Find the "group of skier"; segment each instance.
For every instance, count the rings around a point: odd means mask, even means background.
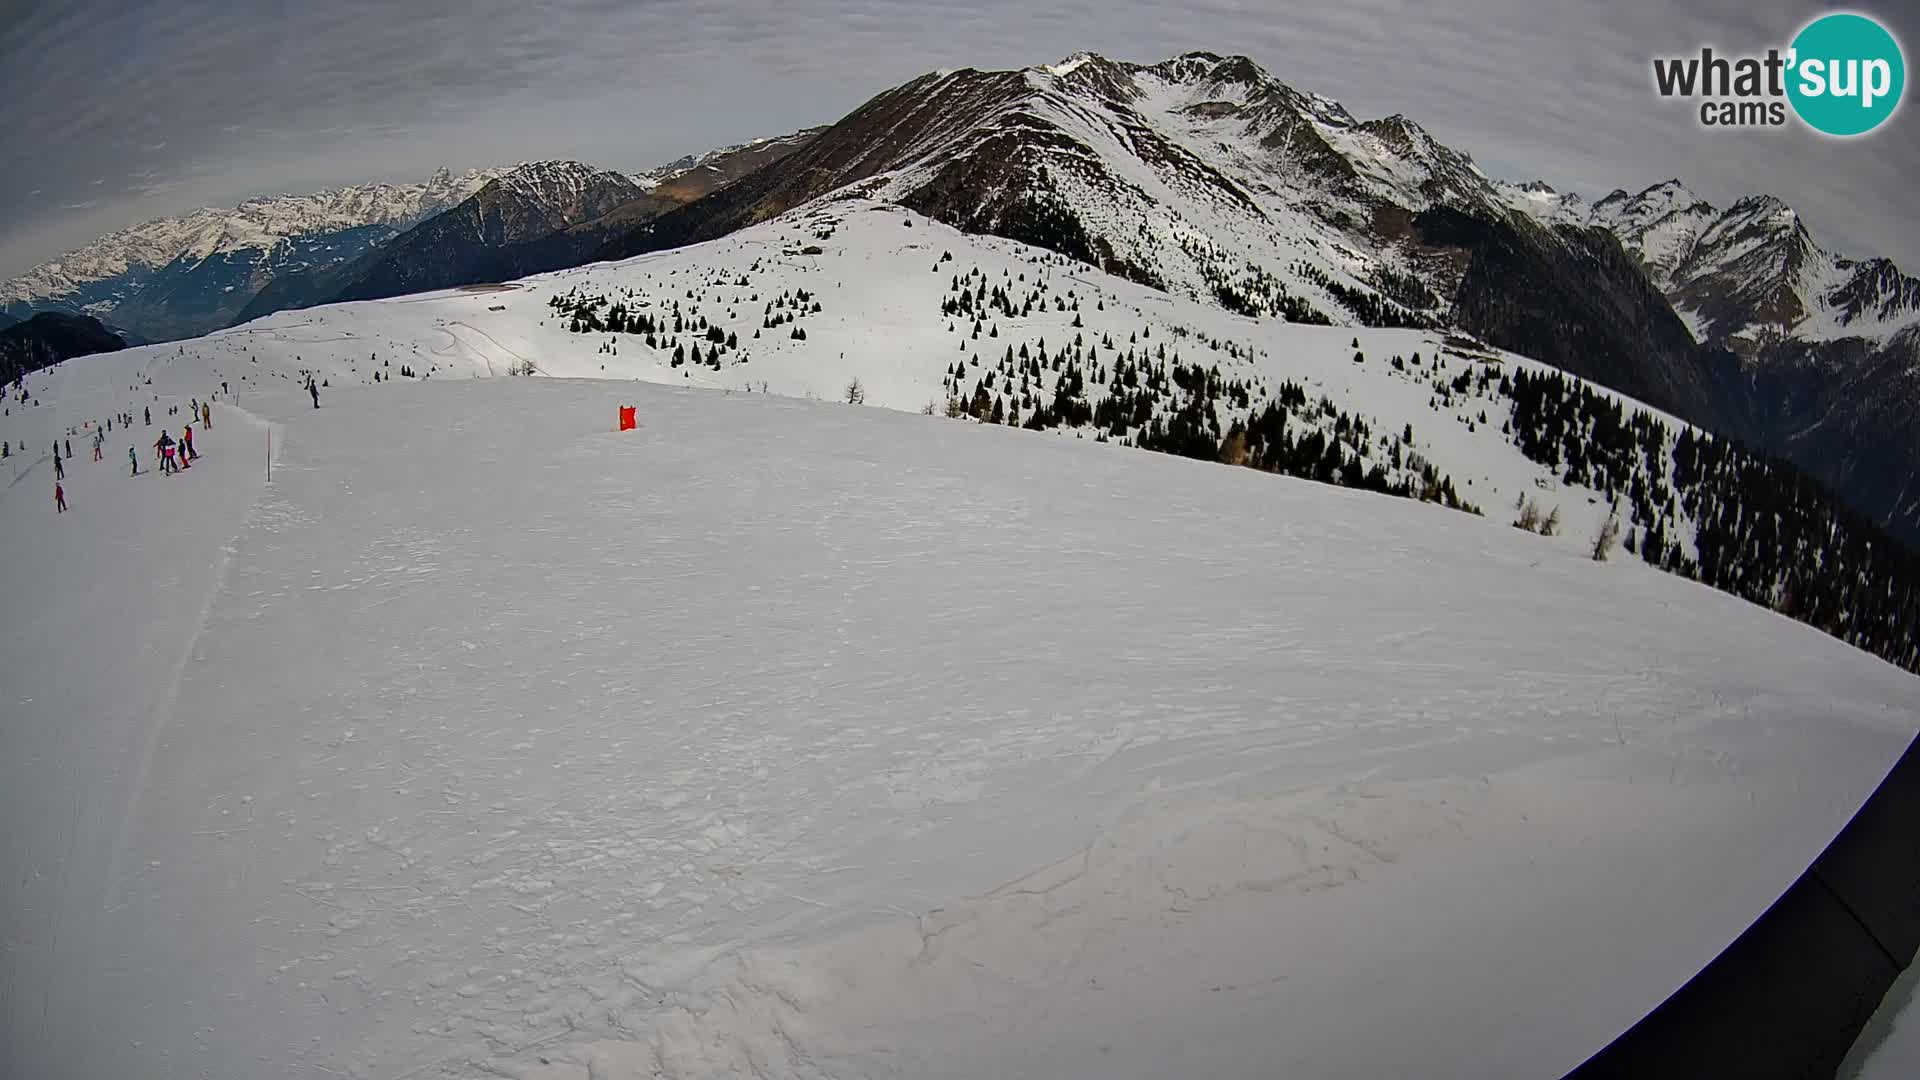
[[[176,441],[167,430],[163,430],[155,444],[157,464],[161,474],[170,474],[191,468],[191,462],[199,457],[193,446],[193,430],[191,424],[184,426],[180,438]],[[137,475],[137,460],[134,468]]]
[[[195,448],[193,425],[189,423],[183,427],[180,437],[176,441],[168,430],[163,429],[155,443],[157,468],[163,475],[190,469],[192,462],[200,456]],[[189,403],[189,415],[199,422],[203,430],[211,428],[211,405],[195,400]],[[138,474],[138,463],[130,447],[129,453],[133,474]],[[179,406],[171,407],[170,414],[177,415]]]
[[[204,432],[213,426],[211,403],[193,399],[187,406],[187,414],[193,419],[183,426],[177,439],[165,425],[154,444],[157,472],[164,475],[187,470],[200,456],[194,444],[194,426],[196,422]],[[68,438],[53,440],[53,456],[55,479],[54,499],[57,513],[65,513],[68,508],[64,487],[66,464],[74,455],[70,436],[76,432],[70,429]],[[93,430],[93,461],[104,461],[104,443],[116,420],[123,428],[132,428],[134,416],[129,410],[105,421],[90,424]],[[129,446],[130,475],[137,476],[140,472],[136,448]],[[153,424],[151,407],[144,407],[141,415],[147,426]],[[180,405],[169,406],[168,415],[179,415]]]

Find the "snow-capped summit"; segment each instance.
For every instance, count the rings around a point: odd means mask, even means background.
[[[1064,77],[1071,74],[1094,58],[1094,54],[1087,52],[1077,52],[1056,64],[1046,65],[1044,69],[1047,73],[1056,77]]]
[[[609,181],[631,183],[618,175],[579,161],[547,160],[521,163],[507,170],[490,183],[498,193],[547,199],[575,197],[595,186]]]
[[[1445,199],[1495,207],[1500,196],[1467,156],[1441,145],[1408,117],[1361,123],[1335,101],[1289,88],[1246,57],[1196,52],[1145,65],[1082,51],[1057,62],[1021,70],[932,73],[877,96],[741,194],[661,219],[600,253],[608,258],[721,234],[843,187],[913,207],[959,226],[1046,244],[1085,261],[1179,293],[1219,301],[1253,316],[1280,314],[1297,321],[1426,324],[1441,318],[1450,287],[1442,270],[1415,259],[1399,236],[1375,229],[1376,212],[1390,205],[1418,211]]]
[[[333,288],[330,299],[369,299],[515,276],[520,268],[510,260],[514,250],[608,213],[644,195],[645,191],[624,174],[573,161],[541,161],[518,164],[481,188],[457,206],[425,222],[347,268],[346,281]]]
[[[1535,180],[1522,183],[1499,182],[1497,186],[1506,194],[1508,204],[1514,209],[1544,224],[1551,225],[1565,224],[1584,225],[1590,221],[1592,209],[1578,193],[1570,191],[1562,192],[1543,181]]]
[[[1696,195],[1676,178],[1633,193],[1617,189],[1588,208],[1541,185],[1507,185],[1508,205],[1545,222],[1602,226],[1614,233],[1686,320],[1696,337],[1750,354],[1768,343],[1793,339],[1816,342],[1855,337],[1879,343],[1920,322],[1920,284],[1883,259],[1861,263],[1818,246],[1798,212],[1777,197],[1763,194],[1742,197],[1723,209]]]
[[[642,188],[625,175],[577,161],[550,161],[524,162],[508,170],[475,193],[474,198],[501,207],[511,207],[514,220],[506,222],[497,241],[509,243],[532,238],[576,222],[592,218],[644,193]]]
[[[1664,216],[1702,205],[1703,201],[1695,195],[1676,177],[1649,187],[1634,195],[1617,189],[1593,205],[1596,222],[1620,230],[1630,230],[1644,226]]]

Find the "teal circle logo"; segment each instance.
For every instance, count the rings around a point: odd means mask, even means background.
[[[1807,125],[1824,134],[1842,137],[1858,136],[1873,130],[1890,118],[1899,106],[1904,90],[1904,59],[1898,42],[1886,28],[1872,18],[1852,13],[1831,13],[1806,24],[1792,42],[1787,93],[1793,109]]]

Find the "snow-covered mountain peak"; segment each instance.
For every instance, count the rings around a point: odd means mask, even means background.
[[[1563,193],[1544,181],[1535,180],[1520,183],[1502,182],[1496,184],[1510,208],[1546,225],[1588,225],[1594,210],[1577,192],[1568,191]],[[1614,194],[1624,196],[1623,191]]]
[[[1429,173],[1471,167],[1471,156],[1439,144],[1425,129],[1404,115],[1395,114],[1385,118],[1363,122],[1358,127],[1374,139],[1381,153],[1407,163],[1420,165]]]
[[[1147,68],[1156,77],[1171,82],[1203,87],[1209,92],[1219,96],[1233,96],[1243,99],[1249,94],[1281,85],[1256,62],[1243,55],[1223,56],[1209,52],[1189,52]]]
[[[1920,283],[1884,260],[1857,262],[1820,247],[1795,209],[1774,194],[1744,195],[1722,209],[1697,195],[1676,178],[1631,193],[1617,189],[1588,207],[1539,185],[1505,185],[1508,206],[1544,222],[1604,226],[1640,261],[1652,282],[1662,290],[1699,340],[1721,342],[1745,353],[1790,337],[1816,342],[1848,337],[1885,340],[1905,327],[1920,323]]]
[[[1794,233],[1807,244],[1812,243],[1796,210],[1777,197],[1769,194],[1758,194],[1740,198],[1727,208],[1725,217],[1743,222],[1748,227],[1773,233]]]
[[[547,160],[520,163],[495,179],[491,185],[497,193],[513,193],[529,197],[544,198],[585,190],[594,185],[614,181],[631,186],[632,182],[620,175],[581,162],[568,160]]]
[[[1093,53],[1081,51],[1073,54],[1055,64],[1044,65],[1044,69],[1047,73],[1056,77],[1064,77],[1071,74],[1096,57]]]
[[[1593,209],[1596,223],[1606,225],[1618,231],[1644,229],[1675,213],[1711,213],[1713,207],[1693,193],[1676,178],[1649,187],[1636,194],[1630,195],[1619,189],[1595,203]]]

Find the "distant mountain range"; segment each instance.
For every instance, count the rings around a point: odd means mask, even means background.
[[[1512,204],[1549,222],[1605,226],[1638,258],[1651,280],[1667,295],[1699,341],[1724,343],[1745,354],[1786,339],[1827,340],[1851,336],[1884,336],[1914,323],[1920,308],[1920,283],[1884,259],[1857,261],[1819,248],[1795,211],[1773,196],[1751,195],[1722,210],[1691,193],[1676,178],[1633,195],[1617,190],[1589,207],[1576,195],[1561,195],[1542,185],[1532,185]]]
[[[352,259],[283,275],[266,284],[232,319],[236,325],[275,311],[346,300],[371,299],[482,282],[506,280],[583,261],[612,237],[672,209],[698,199],[804,144],[811,131],[693,155],[649,172],[628,176],[579,163],[553,161],[524,164],[500,173],[460,203]]]
[[[20,319],[42,309],[92,315],[150,341],[197,335],[226,324],[268,282],[281,275],[349,261],[423,220],[464,200],[502,170],[474,170],[457,176],[443,170],[423,183],[408,185],[366,184],[311,194],[252,199],[231,210],[201,210],[184,217],[155,219],[114,233],[0,285],[0,310]]]
[[[720,148],[630,176],[575,162],[540,162],[454,174],[444,169],[418,185],[365,184],[316,193],[252,199],[231,210],[205,209],[184,217],[156,219],[116,232],[0,285],[0,313],[17,320],[42,310],[92,315],[117,328],[131,341],[161,341],[194,336],[279,309],[507,278],[584,258],[616,234],[724,185],[802,144],[810,132]]]
[[[835,124],[626,175],[557,161],[447,178],[369,218],[328,217],[330,232],[284,227],[265,248],[197,240],[186,253],[157,239],[204,233],[150,222],[0,288],[0,304],[15,316],[47,305],[90,311],[149,338],[205,329],[287,308],[497,280],[711,240],[821,198],[864,197],[900,204],[963,230],[1021,240],[1174,294],[1196,297],[1247,317],[1340,325],[1456,328],[1618,390],[1807,467],[1865,512],[1913,541],[1920,530],[1920,283],[1885,260],[1856,260],[1821,249],[1793,209],[1766,195],[1716,208],[1673,180],[1635,194],[1619,190],[1592,203],[1542,184],[1499,181],[1403,115],[1362,121],[1333,100],[1284,85],[1247,58],[1196,52],[1148,65],[1084,54],[1022,71],[937,71],[881,93]]]
[[[609,211],[644,195],[644,189],[630,177],[574,162],[524,163],[495,177],[458,204],[350,260],[280,276],[255,295],[233,320],[237,324],[273,311],[341,300],[381,298],[516,274],[500,265],[504,251]]]

